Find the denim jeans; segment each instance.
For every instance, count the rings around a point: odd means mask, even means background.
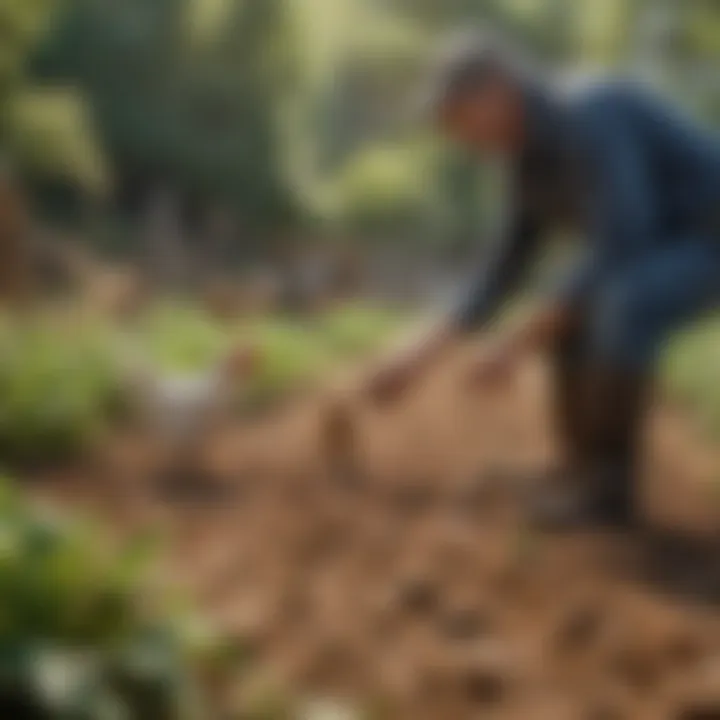
[[[720,304],[720,240],[710,238],[675,241],[654,247],[654,251],[626,266],[618,269],[600,284],[585,309],[580,331],[583,340],[575,345],[577,350],[594,362],[635,371],[651,368],[664,344],[674,331]]]

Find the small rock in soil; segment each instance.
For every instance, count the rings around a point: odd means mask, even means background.
[[[487,611],[483,608],[470,605],[449,608],[442,613],[440,619],[440,628],[443,634],[449,639],[457,641],[464,641],[473,640],[487,633],[492,628],[492,620]]]
[[[439,601],[439,589],[437,583],[428,575],[419,574],[401,579],[398,584],[395,591],[396,603],[400,609],[413,613],[424,613],[431,612],[436,608]]]
[[[561,652],[575,652],[584,650],[596,639],[601,630],[604,618],[601,608],[593,605],[581,605],[570,609],[563,617],[555,634],[555,646]]]
[[[501,644],[487,642],[469,652],[458,664],[456,668],[460,691],[467,700],[475,704],[485,706],[491,706],[499,704],[504,701],[509,694],[517,678],[517,667],[506,647]]]

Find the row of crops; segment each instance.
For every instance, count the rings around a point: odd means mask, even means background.
[[[259,348],[260,360],[242,397],[249,407],[268,406],[300,389],[322,381],[330,370],[374,352],[385,344],[403,320],[393,313],[364,305],[347,306],[308,320],[267,316],[230,324],[216,321],[194,306],[158,306],[130,330],[122,330],[96,320],[79,322],[73,314],[61,313],[18,321],[0,320],[0,458],[5,464],[52,463],[72,458],[101,437],[126,412],[128,355],[141,356],[160,373],[175,374],[193,373],[213,364],[233,347],[245,344]],[[667,385],[712,431],[720,427],[720,397],[715,391],[720,355],[720,321],[712,319],[685,332],[668,350],[663,373]]]
[[[131,329],[122,330],[96,321],[78,322],[76,317],[66,314],[49,315],[15,322],[7,319],[0,324],[0,458],[10,463],[51,463],[71,458],[102,436],[125,412],[128,357],[140,357],[160,373],[181,374],[196,372],[210,366],[233,347],[245,344],[258,348],[260,359],[244,393],[249,404],[269,404],[324,377],[329,369],[368,353],[384,343],[398,322],[390,313],[363,306],[346,307],[303,322],[285,318],[257,318],[230,325],[217,322],[193,306],[174,306],[157,307]]]

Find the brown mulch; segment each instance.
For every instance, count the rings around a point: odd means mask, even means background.
[[[461,385],[460,358],[400,407],[377,410],[320,397],[263,424],[228,428],[216,437],[203,466],[209,478],[227,483],[232,493],[218,504],[197,501],[169,504],[156,496],[150,459],[131,441],[93,470],[47,484],[54,494],[99,507],[120,526],[165,523],[172,539],[167,576],[189,588],[205,609],[248,644],[257,663],[298,691],[340,697],[374,709],[378,717],[417,720],[508,718],[563,720],[702,720],[720,717],[720,555],[715,551],[720,520],[720,477],[715,454],[687,421],[664,407],[656,408],[649,444],[644,505],[655,530],[631,536],[588,531],[559,537],[535,532],[526,526],[507,480],[550,462],[555,454],[546,415],[542,370],[529,367],[513,387],[482,395]]]

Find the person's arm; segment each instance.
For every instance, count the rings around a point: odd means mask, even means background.
[[[503,300],[516,290],[537,250],[540,235],[538,226],[527,210],[521,206],[509,216],[504,228],[491,248],[486,261],[464,297],[452,314],[451,323],[457,332],[470,332],[483,326],[494,318]]]
[[[550,296],[540,301],[534,311],[506,335],[491,353],[482,358],[474,373],[482,377],[493,377],[502,368],[510,367],[519,356],[547,347],[574,322],[576,308],[583,306],[605,279],[645,250],[653,242],[655,210],[652,187],[641,145],[623,112],[626,98],[602,97],[583,108],[583,117],[592,145],[588,172],[592,173],[591,193],[587,200],[587,230],[590,247],[585,256]]]
[[[539,227],[524,204],[521,191],[516,190],[516,201],[514,207],[506,213],[506,219],[491,246],[481,269],[450,314],[422,336],[417,346],[429,365],[460,337],[483,327],[494,318],[501,304],[520,284],[538,247],[540,235]]]
[[[375,373],[369,383],[369,392],[377,399],[394,399],[429,368],[438,362],[461,337],[489,321],[493,316],[502,300],[520,281],[538,245],[539,231],[525,210],[510,216],[510,221],[494,245],[489,260],[463,300],[449,316],[422,331],[409,342]]]

